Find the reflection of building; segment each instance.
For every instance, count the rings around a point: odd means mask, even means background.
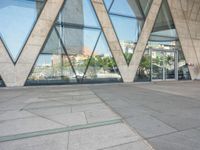
[[[131,41],[120,41],[121,45],[122,48],[124,53],[129,53],[133,54],[135,47],[135,43],[134,43]]]

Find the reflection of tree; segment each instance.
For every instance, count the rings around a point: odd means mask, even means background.
[[[87,76],[89,76],[93,78],[96,78],[98,73],[100,73],[100,72],[104,74],[108,73],[112,71],[117,72],[116,67],[117,69],[116,64],[113,57],[108,56],[104,56],[96,55],[92,57],[87,59],[86,59],[84,64],[87,65],[89,63],[88,71],[87,72]]]
[[[129,64],[131,60],[133,54],[131,53],[125,52],[124,55],[126,59],[126,60]]]
[[[138,69],[138,77],[141,78],[149,78],[150,74],[151,60],[149,55],[144,55],[141,60],[141,62]]]

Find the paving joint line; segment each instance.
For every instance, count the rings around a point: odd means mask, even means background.
[[[122,119],[117,119],[113,120],[105,121],[101,122],[91,123],[84,125],[78,125],[69,127],[65,127],[61,128],[51,129],[40,131],[31,132],[27,133],[24,133],[13,135],[4,136],[0,137],[0,143],[3,142],[18,140],[22,139],[31,138],[35,137],[48,135],[61,133],[66,132],[68,132],[78,130],[91,128],[104,126],[109,125],[118,124],[116,123],[121,123],[123,122]]]

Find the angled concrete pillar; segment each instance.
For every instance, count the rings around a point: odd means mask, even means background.
[[[197,9],[198,9],[200,5],[200,1],[192,0],[185,0],[187,1],[179,0],[168,0],[169,5],[171,12],[176,28],[183,52],[187,63],[191,63],[195,65],[193,66],[189,66],[190,73],[193,80],[199,78],[200,78],[200,62],[199,64],[200,58],[200,51],[199,44],[200,40],[199,36],[200,28],[200,23],[197,19],[197,13],[198,15]],[[193,21],[194,17],[196,21]]]
[[[2,42],[1,40],[0,42],[0,74],[6,85],[7,86],[23,86],[33,66],[36,59],[39,54],[41,49],[54,22],[64,1],[65,0],[47,0],[46,4],[45,5],[31,34],[24,48],[23,49],[21,54],[16,64],[14,65],[11,60]]]
[[[113,28],[112,24],[102,0],[92,0],[93,5],[95,9],[104,33],[110,47],[112,53],[115,59],[120,72],[122,76],[124,82],[133,82],[134,79],[141,59],[145,49],[151,32],[157,15],[160,7],[161,5],[161,0],[153,0],[153,2],[148,15],[145,22],[139,39],[135,49],[134,54],[130,63],[128,67],[125,59],[119,42]]]

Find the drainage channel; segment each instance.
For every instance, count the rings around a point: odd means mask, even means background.
[[[103,126],[115,124],[120,123],[122,123],[122,119],[117,119],[113,120],[105,121],[103,122],[91,123],[84,125],[80,125],[68,127],[52,129],[40,131],[25,133],[13,135],[4,136],[0,137],[0,142],[3,142],[16,140],[30,138],[34,137],[47,135],[60,133],[73,131],[83,129],[98,127]]]

